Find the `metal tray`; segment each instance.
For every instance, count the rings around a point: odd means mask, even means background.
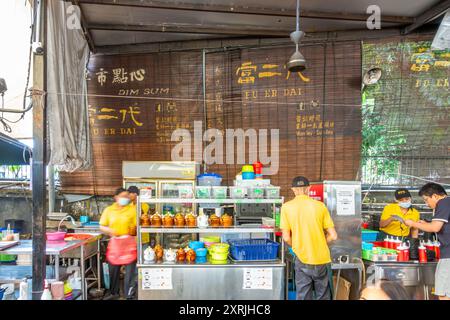
[[[243,264],[260,263],[269,263],[278,262],[281,260],[277,258],[276,259],[260,260],[235,260],[229,253],[228,257],[232,263],[237,264]]]

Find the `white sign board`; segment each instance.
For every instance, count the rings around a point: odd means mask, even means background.
[[[336,186],[336,214],[343,216],[355,215],[355,190],[353,186]]]
[[[141,279],[142,281],[142,290],[169,290],[173,289],[172,278],[172,268],[150,268],[146,269],[142,269]]]
[[[243,273],[243,289],[250,289],[269,290],[273,290],[273,276],[272,269],[268,268],[244,268]]]

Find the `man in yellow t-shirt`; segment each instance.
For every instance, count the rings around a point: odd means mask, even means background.
[[[299,176],[294,179],[292,185],[292,190],[295,195],[294,199],[283,204],[281,211],[280,229],[282,229],[283,239],[287,244],[291,246],[296,256],[295,263],[295,278],[297,294],[297,300],[313,300],[313,290],[317,300],[331,300],[331,293],[329,285],[328,266],[331,261],[331,257],[328,243],[337,239],[337,234],[329,212],[326,206],[321,202],[313,199],[309,197],[310,182],[304,177]]]
[[[411,195],[407,189],[400,188],[396,190],[394,194],[396,202],[385,206],[381,215],[380,222],[380,233],[377,240],[383,240],[387,234],[388,235],[398,237],[407,237],[418,238],[418,230],[415,228],[411,228],[404,224],[405,220],[420,221],[420,214],[416,209],[411,206]]]
[[[115,191],[114,198],[115,202],[104,210],[101,216],[99,224],[100,224],[100,231],[112,237],[116,236],[131,235],[136,235],[136,209],[131,205],[128,191],[123,188],[120,188]],[[120,294],[120,273],[121,265],[109,265],[110,289],[109,295],[105,296],[103,300],[115,300],[119,298]],[[124,293],[128,299],[132,298],[131,289],[135,278],[136,268],[136,263],[135,262],[125,266]]]

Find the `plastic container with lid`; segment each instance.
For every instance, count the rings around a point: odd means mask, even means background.
[[[211,198],[211,186],[196,186],[195,189],[195,194],[196,198],[201,199],[207,199]]]
[[[212,186],[212,198],[217,199],[226,199],[227,197],[227,191],[228,187],[224,186]]]
[[[192,186],[178,186],[179,197],[185,199],[189,199],[193,198],[194,194],[193,195],[193,190]]]
[[[278,186],[269,186],[265,187],[265,194],[267,199],[276,199],[280,198],[280,187]]]
[[[263,199],[264,197],[265,192],[264,187],[250,187],[248,190],[248,192],[249,198],[254,199]]]
[[[244,199],[247,193],[247,188],[245,187],[235,186],[231,186],[230,189],[230,198],[235,199]]]
[[[212,173],[205,173],[197,176],[198,185],[201,186],[220,186],[222,181],[222,176],[218,174]]]
[[[397,261],[398,259],[398,254],[387,254],[387,259],[384,261]]]

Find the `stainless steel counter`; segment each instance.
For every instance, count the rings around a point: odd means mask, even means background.
[[[284,276],[285,268],[283,264],[269,265],[271,264],[215,265],[183,265],[172,264],[171,266],[154,264],[155,265],[140,265],[138,268],[138,294],[139,300],[234,300],[280,300],[284,299]],[[256,269],[263,269],[269,274],[270,284],[267,288],[245,288],[246,275]],[[170,288],[156,289],[146,287],[145,280],[156,269],[164,269],[170,279],[171,284]]]
[[[383,280],[400,281],[405,287],[413,299],[418,300],[427,300],[434,297],[431,294],[431,290],[434,285],[434,276],[437,264],[437,262],[420,263],[416,261],[406,262],[378,262],[364,261],[367,271],[367,284],[373,283],[373,284]]]
[[[47,242],[46,247],[46,255],[61,255],[66,252],[73,250],[81,246],[84,241],[80,240],[74,240],[76,241],[59,242],[55,243]],[[32,255],[32,240],[21,240],[18,245],[15,246],[2,251],[3,254],[18,255]]]
[[[277,260],[272,263],[256,262],[247,261],[238,263],[229,261],[228,263],[224,264],[214,264],[210,262],[202,263],[193,263],[191,264],[183,262],[182,263],[170,262],[160,262],[145,264],[138,264],[137,267],[156,268],[166,267],[177,268],[200,268],[198,267],[207,268],[220,268],[251,267],[256,267],[260,268],[271,267],[283,267],[286,265],[280,261],[282,260]]]

